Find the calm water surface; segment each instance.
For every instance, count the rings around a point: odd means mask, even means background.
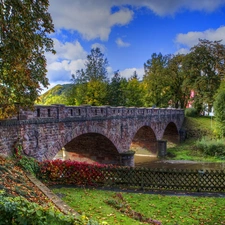
[[[135,156],[135,167],[142,167],[153,168],[176,169],[180,169],[207,170],[225,170],[225,161],[222,163],[215,163],[199,162],[183,160],[159,160],[158,158],[150,156],[136,155]]]

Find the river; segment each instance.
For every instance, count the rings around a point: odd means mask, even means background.
[[[222,163],[201,162],[200,162],[184,160],[167,160],[159,159],[155,157],[147,155],[135,155],[135,167],[141,167],[154,168],[173,169],[183,169],[202,170],[225,170],[225,161]]]

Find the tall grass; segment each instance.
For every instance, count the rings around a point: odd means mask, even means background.
[[[225,159],[225,141],[224,139],[220,139],[214,140],[216,139],[210,139],[206,137],[204,137],[197,141],[196,140],[195,146],[198,150],[202,151],[205,155],[219,157],[217,158]]]

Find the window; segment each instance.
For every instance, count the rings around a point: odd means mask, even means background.
[[[51,111],[52,110],[48,109],[48,117],[51,117]]]
[[[70,109],[70,115],[73,116],[73,111],[74,110]]]
[[[40,117],[40,109],[38,107],[37,112],[37,117]]]

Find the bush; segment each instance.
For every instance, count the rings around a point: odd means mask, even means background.
[[[38,174],[39,170],[39,168],[38,161],[35,159],[31,157],[24,156],[20,156],[22,157],[18,158],[17,163],[18,167],[19,165],[20,167],[28,172],[30,172],[32,174]]]
[[[27,224],[32,225],[67,225],[82,224],[79,219],[77,219],[71,215],[65,215],[59,211],[55,210],[54,206],[50,207],[43,207],[35,203],[32,203],[26,200],[25,198],[21,197],[14,197],[16,198],[4,196],[4,193],[0,193],[0,214],[1,216],[0,225],[11,224],[23,225]]]
[[[224,158],[225,156],[225,147],[224,140],[220,139],[221,140],[209,140],[205,138],[202,138],[202,139],[196,142],[195,147],[200,150],[206,155],[213,156],[221,158]]]
[[[185,109],[185,116],[188,117],[197,117],[198,115],[198,111],[194,108],[189,108]]]
[[[100,168],[106,167],[105,165],[95,164],[97,165],[90,164],[83,162],[79,162],[67,160],[64,161],[60,160],[55,160],[51,161],[47,160],[48,161],[41,162],[39,163],[40,173],[36,175],[41,179],[48,182],[48,184],[65,184],[86,185],[93,185],[93,180],[97,179],[100,183],[104,180],[104,175]]]

